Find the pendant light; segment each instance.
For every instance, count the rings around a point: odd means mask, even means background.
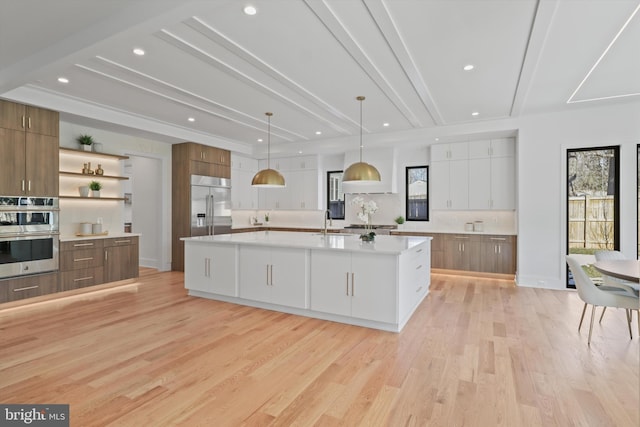
[[[264,113],[268,118],[268,148],[267,169],[259,170],[252,179],[252,187],[271,188],[285,187],[285,181],[283,176],[276,170],[270,168],[270,123],[273,113],[269,112]]]
[[[352,164],[343,172],[343,183],[349,182],[352,183],[372,183],[381,181],[380,172],[372,165],[362,161],[363,142],[362,141],[362,101],[366,100],[364,96],[359,96],[356,98],[360,103],[360,161]]]

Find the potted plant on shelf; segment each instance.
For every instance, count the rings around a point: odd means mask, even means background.
[[[405,219],[404,217],[400,215],[401,216],[396,217],[394,220],[396,223],[398,227],[396,228],[401,229],[401,225],[405,223]]]
[[[80,144],[84,151],[91,151],[92,149],[91,145],[94,143],[92,136],[87,134],[82,134],[84,135],[81,135],[76,139]]]
[[[102,185],[100,182],[96,181],[91,181],[89,185],[89,187],[92,191],[92,196],[95,197],[100,197],[100,191],[102,187]]]

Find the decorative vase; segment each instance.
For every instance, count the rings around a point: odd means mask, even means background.
[[[100,196],[100,190],[92,190],[92,197],[97,198],[101,197]]]
[[[88,197],[89,195],[89,187],[87,186],[80,186],[79,188],[78,186],[79,193],[81,197]]]

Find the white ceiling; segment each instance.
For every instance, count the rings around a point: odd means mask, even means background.
[[[637,102],[640,91],[640,4],[638,0],[225,0],[196,1],[138,0],[2,0],[0,23],[0,96],[56,109],[70,122],[152,135],[168,142],[191,140],[253,154],[264,152],[266,128],[264,112],[271,111],[273,152],[321,152],[324,147],[356,148],[354,136],[359,134],[359,106],[355,96],[365,95],[363,123],[366,138],[390,141],[407,131],[428,130],[430,135],[447,134],[447,129],[536,113],[558,111],[613,102]],[[253,4],[258,12],[253,16],[244,15],[243,6]],[[134,47],[143,48],[147,54],[138,57],[131,52]],[[60,75],[70,79],[68,85],[57,82]],[[467,63],[476,66],[470,73],[462,70]]]

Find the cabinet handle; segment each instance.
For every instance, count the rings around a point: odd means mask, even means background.
[[[116,244],[123,243],[129,243],[132,241],[128,240],[116,240],[115,242]]]
[[[418,293],[422,290],[422,286],[420,286],[416,291],[416,293]]]
[[[28,180],[28,192],[31,192],[31,180]]]
[[[20,288],[13,289],[13,292],[25,291],[28,290],[35,289],[39,288],[39,285],[36,285],[32,286]]]
[[[349,293],[349,273],[347,272],[345,273],[346,277],[346,294],[348,297]]]
[[[467,239],[470,237],[462,236],[454,236],[455,239]]]
[[[25,117],[23,114],[22,119],[22,128],[25,128]]]
[[[506,238],[503,238],[491,237],[490,240],[505,241],[506,241]]]
[[[416,268],[417,271],[419,269],[422,268],[422,265],[418,265]]]
[[[497,245],[494,245],[494,253],[497,253]]]
[[[419,253],[422,252],[422,249],[419,249],[415,252]]]
[[[93,276],[88,276],[86,277],[78,278],[74,279],[74,282],[85,281],[85,280],[89,280],[93,279]]]
[[[269,286],[269,266],[267,263],[266,268],[266,285]]]
[[[79,244],[75,244],[72,246],[77,247],[92,246],[95,244],[93,243],[77,243]]]
[[[25,182],[24,178],[21,182],[22,193],[23,192],[25,192]]]
[[[95,258],[91,257],[84,257],[86,258],[81,258],[75,259],[74,257],[74,262],[85,261],[93,260]]]
[[[104,255],[104,260],[106,261],[108,258],[108,254],[107,250],[105,250]]]
[[[355,283],[354,274],[352,271],[351,276],[351,296],[354,296],[355,294],[354,290],[355,286]]]
[[[273,286],[273,265],[271,265],[270,272],[270,285]]]
[[[498,254],[501,254],[501,247],[502,246],[498,245]]]
[[[31,119],[29,116],[28,121],[28,128],[31,129]]]
[[[464,253],[465,249],[465,245],[466,244],[462,243],[462,250]]]

